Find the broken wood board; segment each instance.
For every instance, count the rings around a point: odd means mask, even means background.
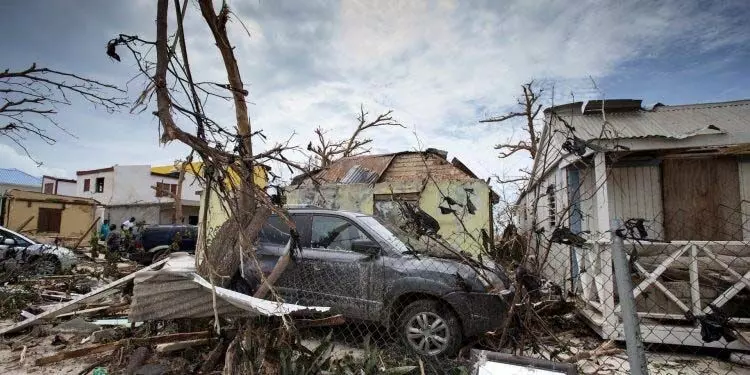
[[[67,351],[59,352],[50,356],[39,358],[35,361],[35,365],[40,366],[53,363],[64,360],[86,356],[91,354],[102,353],[112,351],[124,345],[128,345],[143,346],[202,339],[208,339],[211,335],[211,331],[200,331],[202,332],[182,333],[144,338],[132,338],[120,340],[116,342],[90,347]]]
[[[77,310],[79,305],[89,303],[116,293],[118,290],[117,288],[134,279],[138,272],[152,270],[166,263],[168,259],[164,259],[138,271],[125,276],[89,293],[62,304],[59,308],[47,311],[38,315],[33,319],[28,319],[1,330],[0,335],[16,332],[23,329],[55,318],[63,314]]]
[[[196,346],[206,345],[210,343],[211,340],[207,338],[203,339],[199,339],[191,340],[160,344],[156,346],[156,353],[165,353],[182,350]]]

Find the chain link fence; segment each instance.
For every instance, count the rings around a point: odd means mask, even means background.
[[[731,165],[735,177],[726,181],[722,158],[703,158],[694,161],[677,163],[669,160],[649,165],[626,163],[614,158],[597,171],[596,161],[568,168],[541,188],[532,205],[537,222],[530,233],[527,259],[540,271],[540,275],[561,287],[570,301],[575,301],[577,313],[590,329],[589,344],[597,346],[586,354],[588,358],[577,362],[582,373],[721,374],[738,374],[750,372],[747,352],[750,348],[750,310],[746,308],[750,294],[750,281],[748,207],[737,188],[745,189],[736,178],[737,162]],[[629,337],[637,347],[624,346]],[[571,344],[570,351],[580,351],[580,347]],[[581,335],[572,340],[576,344],[581,342]],[[637,348],[642,348],[644,355],[639,358]],[[618,268],[618,256],[624,260]],[[697,174],[696,167],[707,173]]]

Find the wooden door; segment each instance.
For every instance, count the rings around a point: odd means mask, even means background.
[[[664,220],[665,236],[667,240],[712,240],[716,241],[735,240],[742,240],[742,229],[740,203],[738,163],[735,157],[711,157],[701,158],[664,159],[662,169]]]
[[[39,208],[38,215],[37,232],[44,233],[59,233],[61,224],[61,217],[62,209],[48,208]]]

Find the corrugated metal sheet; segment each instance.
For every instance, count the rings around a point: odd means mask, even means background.
[[[367,169],[359,165],[354,165],[340,181],[340,183],[344,184],[365,183],[374,183],[379,178],[379,174],[373,171]]]
[[[676,139],[682,139],[698,135],[717,134],[734,134],[750,132],[750,100],[743,101],[675,106],[656,106],[652,111],[640,110],[629,112],[621,112],[609,113],[605,116],[608,124],[604,124],[601,114],[589,114],[581,115],[578,110],[575,115],[562,111],[557,113],[576,129],[576,136],[585,139],[597,139],[601,138],[620,139],[654,137],[662,137]]]
[[[27,186],[37,186],[41,187],[42,179],[28,174],[15,168],[9,169],[0,168],[0,184],[26,185]]]
[[[395,154],[382,154],[380,155],[368,155],[343,158],[336,161],[330,166],[316,175],[316,178],[322,182],[331,183],[340,183],[355,166],[375,173],[378,178],[384,171],[393,158]],[[375,182],[377,177],[373,182]]]
[[[214,316],[213,304],[212,285],[195,273],[194,257],[185,253],[173,253],[161,270],[140,272],[136,275],[129,318],[133,322],[182,318],[193,318]],[[328,307],[308,307],[259,299],[220,287],[215,287],[217,312],[221,315],[246,315],[254,316],[261,315],[272,316],[285,315],[293,312],[311,309],[321,312],[329,311]]]

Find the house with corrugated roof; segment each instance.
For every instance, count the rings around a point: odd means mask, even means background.
[[[519,229],[531,242],[531,258],[544,276],[558,284],[580,300],[581,312],[603,338],[623,340],[620,299],[614,284],[612,234],[623,236],[632,274],[637,315],[641,318],[641,333],[645,342],[748,350],[747,341],[726,339],[720,332],[729,321],[743,334],[750,333],[750,311],[745,307],[750,299],[750,120],[750,100],[700,104],[643,106],[641,101],[628,99],[569,103],[545,109],[545,124],[532,170],[531,183],[520,193],[516,208],[516,219]],[[712,320],[718,315],[729,319]]]
[[[8,169],[4,168],[0,168],[0,196],[2,196],[6,190],[13,189],[32,191],[40,191],[42,184],[42,179],[38,177],[30,175],[20,170],[13,168]]]
[[[351,211],[374,215],[401,225],[405,219],[405,209],[418,208],[421,215],[427,215],[435,220],[429,220],[438,225],[437,234],[465,251],[476,254],[492,246],[493,230],[493,206],[498,200],[497,194],[493,192],[487,181],[479,178],[456,157],[449,161],[447,151],[429,149],[425,151],[403,152],[346,157],[335,161],[329,166],[309,174],[297,176],[285,192],[286,204],[307,204],[325,208]]]

